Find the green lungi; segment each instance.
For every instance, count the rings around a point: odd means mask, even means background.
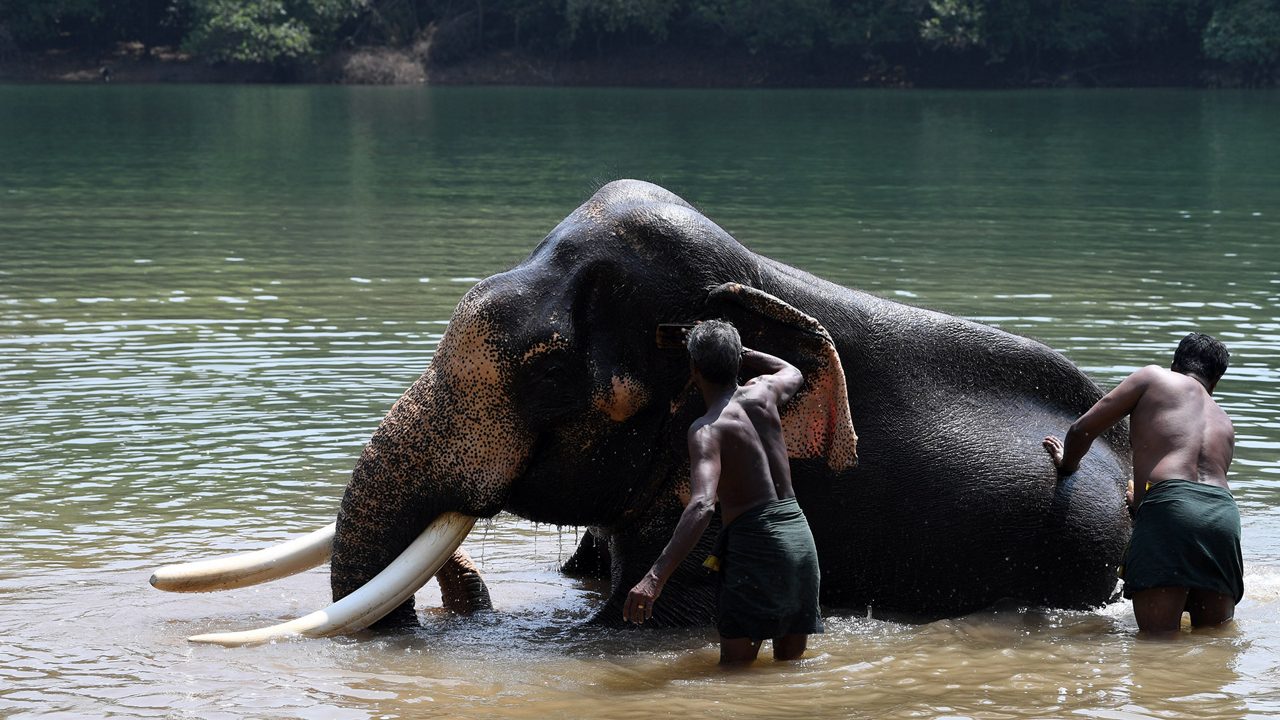
[[[1151,485],[1135,514],[1133,534],[1126,553],[1121,575],[1124,580],[1124,597],[1131,598],[1135,592],[1157,587],[1183,587],[1205,589],[1231,596],[1238,604],[1244,593],[1240,518],[1237,506],[1230,492],[1218,486],[1182,480],[1167,480]]]
[[[705,564],[714,568],[718,558],[721,575],[718,606],[718,630],[724,638],[749,638],[754,641],[777,638],[790,634],[811,634],[824,632],[818,602],[820,575],[816,547],[805,517],[794,497],[765,503],[742,514],[720,532],[715,555]]]

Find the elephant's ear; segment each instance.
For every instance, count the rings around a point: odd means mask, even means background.
[[[708,298],[712,307],[721,312],[738,328],[744,344],[781,357],[800,369],[805,379],[803,387],[781,410],[783,431],[790,458],[824,458],[831,469],[838,471],[857,465],[857,436],[851,417],[844,373],[838,353],[828,332],[817,320],[769,293],[736,283],[726,283],[713,289]]]

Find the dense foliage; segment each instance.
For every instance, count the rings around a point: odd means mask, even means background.
[[[256,0],[250,3],[239,0],[203,0],[190,3],[191,23],[185,37],[185,47],[195,54],[213,61],[253,62],[275,62],[310,57],[331,46],[343,23],[363,10],[364,3],[360,0]]]
[[[311,62],[341,47],[429,45],[432,61],[446,63],[507,50],[554,58],[593,58],[624,50],[650,48],[691,56],[733,53],[749,58],[765,58],[821,72],[879,74],[938,84],[989,83],[1088,82],[1099,77],[1184,82],[1210,75],[1245,84],[1273,84],[1280,66],[1280,0],[111,0],[0,0],[0,43],[33,51],[57,46],[94,50],[122,41],[176,46],[206,61],[283,66]]]

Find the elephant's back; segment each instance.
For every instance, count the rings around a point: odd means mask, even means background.
[[[1104,603],[1116,583],[1112,564],[1118,561],[1129,532],[1123,508],[1123,489],[1130,474],[1127,430],[1120,426],[1098,440],[1078,473],[1061,482],[1040,442],[1048,434],[1060,435],[1103,394],[1099,388],[1064,357],[1040,343],[964,319],[879,298],[813,278],[818,282],[795,282],[802,308],[822,321],[835,340],[846,372],[850,406],[859,438],[860,467],[834,492],[845,497],[843,523],[853,522],[864,562],[850,573],[856,580],[849,588],[831,588],[832,597],[847,590],[846,602],[879,604],[925,614],[936,608],[978,609],[1006,596],[1057,606],[1084,606]],[[867,588],[899,596],[863,597]],[[831,557],[822,562],[845,563],[841,557]]]

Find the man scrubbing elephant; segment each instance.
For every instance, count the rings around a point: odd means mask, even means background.
[[[629,593],[623,618],[638,624],[649,618],[666,581],[693,548],[710,523],[718,500],[724,525],[714,554],[707,564],[722,573],[717,614],[722,664],[753,662],[764,639],[772,639],[775,659],[788,661],[803,655],[809,634],[823,632],[818,603],[819,573],[817,553],[809,526],[795,498],[778,409],[800,390],[805,379],[798,369],[777,357],[743,348],[738,332],[730,323],[712,320],[696,326],[689,334],[688,345],[693,377],[708,410],[688,430],[691,496],[669,542],[649,572]],[[740,366],[754,376],[745,385],[737,385]]]
[[[1133,536],[1123,562],[1124,595],[1132,599],[1139,630],[1148,636],[1178,633],[1183,612],[1189,612],[1193,627],[1217,626],[1231,621],[1243,591],[1239,512],[1227,484],[1227,470],[1233,457],[1234,433],[1231,421],[1211,396],[1227,367],[1229,354],[1222,342],[1202,333],[1190,333],[1180,342],[1169,370],[1149,365],[1130,375],[1075,422],[1063,442],[1049,435],[1043,445],[1062,475],[1074,474],[1095,437],[1129,415],[1133,453],[1134,485],[1128,501],[1135,518]]]

